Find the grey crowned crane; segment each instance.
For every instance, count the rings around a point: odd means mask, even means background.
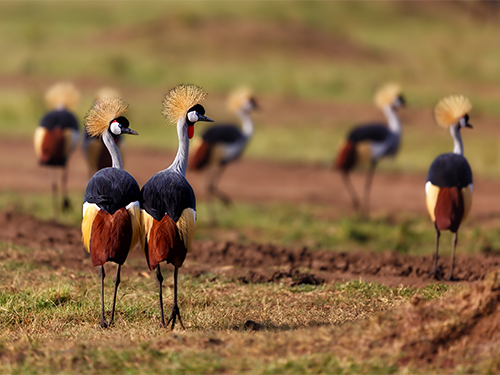
[[[34,134],[34,147],[36,155],[40,165],[50,167],[50,171],[52,183],[52,189],[54,212],[56,215],[59,211],[58,194],[58,185],[56,168],[62,168],[61,179],[61,188],[63,196],[63,202],[62,207],[64,211],[70,207],[67,189],[67,163],[78,142],[79,136],[79,125],[75,115],[71,112],[78,106],[80,99],[80,94],[78,90],[72,83],[66,82],[62,82],[54,85],[46,92],[45,97],[47,105],[50,110],[42,119]]]
[[[174,298],[172,311],[167,326],[172,321],[172,330],[175,325],[177,316],[182,328],[184,328],[177,303],[177,286],[178,270],[182,265],[187,254],[190,250],[193,237],[196,217],[196,205],[194,192],[185,177],[187,166],[189,147],[189,140],[194,134],[194,126],[197,121],[214,121],[205,116],[205,109],[199,104],[206,96],[205,90],[195,85],[178,85],[169,91],[166,95],[163,102],[163,114],[168,121],[177,124],[177,131],[179,143],[177,154],[172,164],[167,168],[155,174],[146,182],[141,191],[141,222],[142,228],[141,241],[150,270],[156,269],[156,275],[159,291],[160,313],[160,325],[165,328],[162,291],[163,278],[160,267],[162,260],[174,265]]]
[[[118,98],[97,100],[85,118],[85,125],[88,132],[91,136],[101,137],[111,156],[112,162],[112,167],[101,169],[89,180],[85,193],[83,208],[82,235],[85,249],[89,252],[93,266],[98,266],[101,285],[101,317],[100,326],[105,328],[113,324],[118,285],[120,284],[120,270],[126,259],[130,250],[138,241],[141,232],[140,221],[140,189],[134,178],[122,169],[122,159],[115,140],[118,136],[126,134],[137,135],[137,132],[129,128],[129,121],[122,115],[129,106]],[[117,263],[113,301],[110,322],[106,321],[104,311],[104,281],[105,275],[104,264],[109,261]]]
[[[383,86],[376,92],[375,99],[375,103],[383,112],[387,120],[387,125],[382,123],[373,123],[361,125],[353,129],[349,134],[347,139],[340,148],[333,166],[340,171],[345,185],[352,199],[353,205],[356,210],[360,210],[367,215],[369,210],[369,198],[373,176],[377,162],[382,158],[388,156],[395,156],[398,151],[401,137],[401,123],[397,113],[398,109],[405,104],[405,102],[398,85],[390,83]],[[360,201],[348,174],[356,167],[365,164],[369,164],[368,172],[365,183],[364,200],[363,207],[361,207]]]
[[[217,197],[226,205],[230,203],[230,198],[217,188],[217,184],[226,165],[240,157],[245,147],[248,143],[253,134],[254,128],[250,113],[257,107],[256,102],[250,90],[246,88],[240,88],[232,93],[228,100],[228,106],[230,110],[236,112],[242,123],[241,127],[234,125],[226,124],[213,126],[206,130],[202,135],[202,139],[189,162],[189,168],[195,170],[208,169],[207,176],[207,190],[209,194]]]
[[[104,145],[103,140],[98,137],[91,137],[85,127],[82,147],[89,171],[89,175],[91,176],[96,172],[101,169],[112,166],[112,162],[110,154],[106,146]],[[120,97],[120,93],[113,88],[103,87],[97,93],[97,100],[108,98],[116,98]],[[116,142],[123,156],[123,150],[121,146],[123,142],[123,137],[117,137]]]
[[[471,128],[468,113],[472,107],[471,102],[465,96],[449,96],[442,99],[435,107],[434,114],[437,124],[445,128],[449,128],[454,142],[453,152],[440,155],[433,161],[428,172],[425,188],[427,209],[435,228],[435,252],[434,267],[429,276],[438,277],[439,270],[438,265],[438,253],[440,233],[443,230],[449,230],[453,233],[452,246],[452,258],[450,272],[447,280],[454,280],[453,275],[455,252],[458,238],[457,234],[460,224],[467,216],[471,208],[473,187],[472,172],[470,167],[463,154],[463,145],[460,130],[465,127]]]

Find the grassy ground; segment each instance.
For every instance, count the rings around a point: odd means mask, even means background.
[[[328,351],[326,347],[317,351],[307,347],[313,343],[328,342],[329,335],[338,334],[333,327],[368,319],[379,312],[396,308],[418,293],[428,300],[441,297],[448,288],[438,284],[419,290],[408,288],[389,288],[377,284],[354,281],[332,285],[287,287],[281,284],[242,284],[233,280],[201,276],[197,278],[180,275],[180,305],[186,331],[177,329],[173,332],[159,328],[157,290],[154,279],[137,274],[123,276],[119,291],[115,326],[108,330],[99,329],[99,281],[88,260],[86,271],[65,268],[53,269],[33,260],[36,256],[33,250],[0,243],[0,327],[0,372],[5,373],[156,373],[166,369],[178,373],[272,373],[335,372],[356,373],[360,371],[371,371],[393,372],[390,363],[373,359],[369,361],[349,360]],[[166,307],[170,306],[172,281],[171,272],[166,271],[165,293]],[[112,283],[108,276],[106,288],[107,313],[109,314]],[[248,319],[258,323],[260,328],[255,332],[245,329]],[[132,260],[127,269],[137,267]],[[113,271],[110,267],[107,272],[110,276]]]

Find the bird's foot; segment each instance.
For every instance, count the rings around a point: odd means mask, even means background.
[[[184,325],[183,325],[179,309],[177,303],[174,303],[171,315],[167,323],[168,326],[172,321],[172,325],[171,327],[173,331],[176,321],[177,316],[179,318],[179,322],[183,330],[184,329],[185,329]]]
[[[441,268],[439,267],[434,267],[432,271],[427,275],[427,278],[431,278],[431,277],[435,279],[436,280],[440,280],[440,276]]]
[[[99,324],[101,328],[108,328],[109,326],[107,322],[104,318],[101,318],[100,324]]]
[[[64,198],[63,203],[63,208],[62,206],[63,212],[70,210],[72,207],[71,208],[71,203],[69,199],[68,198]]]
[[[447,277],[447,279],[445,280],[450,281],[458,281],[459,279],[455,277],[451,274]]]

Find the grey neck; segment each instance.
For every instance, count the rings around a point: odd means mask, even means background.
[[[179,143],[178,150],[175,158],[173,162],[167,169],[174,170],[183,175],[184,177],[186,174],[189,149],[188,124],[184,118],[177,121],[177,131]]]
[[[401,123],[396,111],[391,105],[387,105],[389,106],[384,106],[382,109],[387,119],[388,123],[388,127],[391,132],[396,134],[400,134],[401,132]]]
[[[107,130],[103,133],[102,139],[109,152],[111,156],[112,162],[112,167],[116,168],[123,169],[123,167],[121,155],[118,147],[113,137],[110,132]]]
[[[245,136],[250,137],[253,133],[254,129],[253,126],[253,122],[250,116],[248,111],[244,110],[240,110],[238,113],[239,118],[242,122],[242,131]]]
[[[450,132],[452,136],[454,143],[454,148],[453,152],[454,154],[458,154],[463,156],[463,144],[460,131],[460,127],[458,126],[451,126],[450,128]]]

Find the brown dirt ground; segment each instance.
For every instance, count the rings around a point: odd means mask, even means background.
[[[304,282],[313,283],[361,278],[390,285],[421,285],[431,282],[425,277],[432,263],[431,256],[419,257],[389,253],[378,254],[357,252],[341,253],[330,251],[312,251],[305,249],[290,249],[268,245],[252,244],[248,245],[226,242],[197,242],[183,269],[193,275],[208,274],[222,274],[247,282],[275,281],[285,279],[291,283]],[[352,213],[347,194],[343,189],[335,193],[335,187],[341,184],[339,175],[326,168],[319,166],[274,163],[245,159],[228,168],[221,182],[221,188],[230,191],[234,200],[250,202],[302,202],[330,205],[334,216]],[[37,259],[53,267],[92,268],[82,249],[80,230],[51,221],[45,222],[13,212],[8,212],[0,214],[0,240],[41,250],[37,254]],[[36,165],[32,144],[29,140],[13,139],[0,139],[0,191],[12,190],[20,192],[49,192],[48,170]],[[378,174],[374,180],[372,211],[403,212],[425,214],[423,199],[423,183],[425,176],[410,174]],[[129,158],[127,168],[136,178],[141,186],[150,176],[166,166],[173,157],[171,152],[137,149],[129,149],[135,158]],[[477,178],[475,184],[474,212],[471,220],[489,220],[497,217],[500,212],[500,200],[496,199],[500,186],[500,182]],[[456,275],[462,281],[474,281],[483,279],[488,272],[499,268],[500,257],[495,254],[468,256],[458,254]],[[83,191],[88,181],[88,174],[81,152],[77,151],[70,161],[69,190]],[[199,199],[205,199],[203,174],[189,174],[188,177]],[[131,254],[132,258],[142,258],[142,253],[138,249]],[[443,257],[444,271],[448,269],[449,257]],[[363,175],[354,175],[355,183],[362,183]],[[147,269],[138,267],[131,271],[141,273]]]
[[[432,266],[432,256],[413,256],[387,252],[379,254],[366,252],[355,252],[343,253],[325,250],[311,251],[306,248],[294,249],[271,245],[251,244],[244,245],[228,242],[196,241],[181,271],[196,276],[233,278],[244,283],[267,282],[284,282],[291,285],[304,284],[319,284],[325,282],[360,279],[382,283],[391,286],[421,286],[431,282],[426,276]],[[33,260],[53,269],[62,268],[94,272],[91,263],[82,246],[80,229],[68,226],[52,221],[42,221],[13,211],[0,213],[0,240],[17,245],[35,249]],[[459,254],[456,261],[455,276],[463,282],[472,282],[484,279],[487,274],[500,268],[500,256],[493,254],[483,254],[472,256]],[[140,248],[135,248],[129,256],[128,264],[124,267],[124,273],[150,277]],[[449,259],[442,259],[444,265],[442,276],[449,270]]]

